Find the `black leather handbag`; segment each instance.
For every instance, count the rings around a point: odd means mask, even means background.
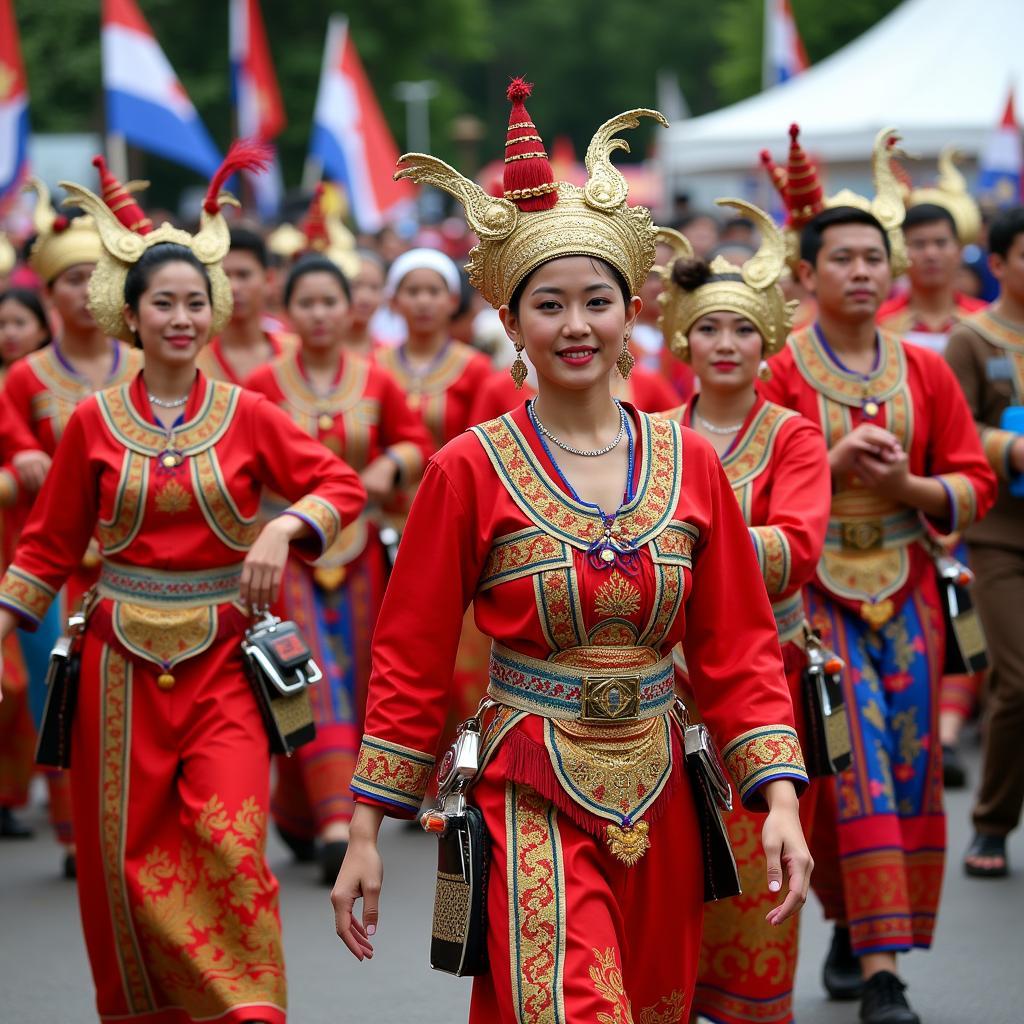
[[[294,622],[281,620],[268,613],[247,631],[241,645],[245,668],[255,693],[268,734],[271,752],[291,755],[296,748],[315,739],[316,732],[308,687],[322,679],[322,673]]]
[[[71,732],[78,695],[80,664],[80,642],[86,621],[85,613],[77,613],[69,617],[66,634],[58,638],[50,654],[46,678],[46,699],[35,752],[35,763],[45,767],[66,768],[71,767]]]
[[[846,666],[835,653],[823,645],[818,634],[805,627],[805,644],[807,664],[802,673],[802,692],[806,723],[807,741],[804,752],[809,777],[820,777],[839,774],[852,764],[852,751],[848,723],[848,716],[841,684],[841,673]]]
[[[438,837],[438,861],[430,951],[430,968],[459,976],[477,976],[488,970],[486,939],[486,908],[490,844],[481,811],[466,801],[466,791],[478,771],[481,735],[479,714],[459,725],[455,742],[443,758],[438,773],[438,794],[436,806],[422,815],[421,824],[424,830]]]

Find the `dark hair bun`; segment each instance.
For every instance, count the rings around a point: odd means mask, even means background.
[[[673,262],[671,274],[673,282],[685,291],[691,292],[706,284],[711,275],[711,269],[709,264],[703,260],[678,258]]]

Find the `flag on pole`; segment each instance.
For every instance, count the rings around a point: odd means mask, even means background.
[[[763,88],[769,88],[787,81],[807,69],[809,61],[796,25],[790,0],[765,0],[763,76]]]
[[[1021,202],[1024,173],[1024,150],[1020,128],[1015,115],[1015,95],[1011,85],[1000,123],[989,136],[983,147],[979,157],[979,170],[977,190],[980,197],[1000,207],[1014,206]]]
[[[278,136],[286,125],[286,117],[258,0],[231,0],[229,11],[229,45],[232,74],[232,89],[239,136],[247,138],[255,138],[269,142]],[[247,174],[260,214],[267,219],[274,217],[279,210],[283,194],[283,181],[277,156],[265,174]]]
[[[333,15],[330,20],[314,118],[310,157],[319,163],[325,176],[345,187],[358,228],[368,232],[376,231],[405,204],[410,203],[414,194],[408,181],[394,182],[393,175],[399,153],[348,31],[347,18]]]
[[[12,0],[0,0],[0,210],[4,207],[16,193],[27,175],[29,127],[27,83],[21,54]]]
[[[218,170],[221,158],[199,116],[134,0],[103,0],[102,57],[108,133],[123,136],[129,144],[190,168],[209,178]]]

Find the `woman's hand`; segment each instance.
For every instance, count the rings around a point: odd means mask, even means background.
[[[789,780],[778,780],[765,785],[765,797],[769,805],[769,812],[762,830],[762,843],[767,862],[767,883],[770,892],[781,891],[783,883],[783,865],[788,876],[788,891],[782,903],[769,912],[765,919],[772,925],[779,925],[801,909],[807,898],[813,863],[801,826],[795,788]]]
[[[17,619],[10,611],[4,608],[0,608],[0,703],[3,699],[2,683],[4,666],[2,646],[4,641],[17,625]]]
[[[367,492],[368,500],[379,504],[389,498],[394,490],[399,470],[398,464],[386,455],[381,455],[368,465],[359,476]]]
[[[292,515],[282,515],[273,519],[264,526],[244,561],[240,585],[241,601],[255,611],[267,608],[277,599],[284,568],[288,558],[290,542],[308,528],[302,520]]]
[[[383,879],[383,864],[378,850],[377,835],[384,812],[378,808],[358,803],[352,821],[348,849],[331,895],[337,934],[359,961],[373,957],[374,949],[370,940],[376,931],[379,915],[379,902]],[[361,921],[354,916],[354,904],[360,897],[363,901]]]
[[[45,452],[41,450],[25,450],[14,455],[11,460],[18,479],[27,492],[34,494],[39,491],[51,466],[51,457]]]
[[[862,423],[839,441],[831,448],[828,455],[831,470],[833,477],[840,477],[855,471],[858,456],[865,455],[887,462],[897,459],[903,453],[898,440],[891,432],[872,423]]]

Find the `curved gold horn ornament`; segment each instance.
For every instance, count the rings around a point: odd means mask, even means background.
[[[757,225],[761,240],[760,245],[756,253],[745,262],[741,269],[742,278],[750,287],[760,290],[766,289],[778,282],[783,272],[786,260],[786,245],[784,237],[770,217],[759,208],[741,199],[724,198],[716,200],[718,206],[729,206],[746,215]]]
[[[583,191],[585,202],[596,209],[610,212],[625,203],[628,195],[628,185],[623,175],[611,162],[611,155],[619,149],[629,154],[630,148],[626,140],[614,137],[619,130],[638,128],[642,117],[650,117],[667,129],[669,122],[659,111],[643,108],[638,108],[620,114],[606,121],[595,133],[588,147],[585,157],[588,179]]]
[[[980,236],[982,225],[980,210],[970,193],[965,178],[956,165],[956,158],[963,155],[954,146],[944,147],[938,158],[939,177],[935,186],[913,189],[908,200],[908,208],[925,204],[936,205],[948,211],[954,219],[958,240],[962,245],[974,243]]]
[[[17,255],[13,246],[10,242],[6,234],[0,231],[0,275],[7,275],[12,271],[16,263]]]
[[[34,176],[28,179],[23,187],[24,192],[34,191],[36,195],[36,202],[34,206],[32,218],[34,230],[41,235],[51,233],[57,214],[53,206],[49,187],[40,179]]]

